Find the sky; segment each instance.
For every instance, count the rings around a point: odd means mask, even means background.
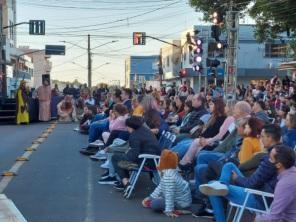
[[[93,85],[103,82],[108,83],[113,80],[119,80],[124,84],[125,59],[131,55],[152,55],[159,54],[159,50],[163,43],[153,40],[147,39],[146,46],[133,46],[132,41],[132,32],[145,32],[149,35],[166,40],[179,39],[182,32],[196,25],[203,24],[202,19],[202,14],[197,12],[189,6],[188,0],[61,0],[17,0],[17,22],[23,22],[32,19],[46,20],[46,36],[30,36],[28,33],[28,26],[19,26],[17,30],[17,36],[18,46],[29,46],[32,48],[44,49],[46,44],[66,45],[66,56],[52,56],[53,68],[51,74],[51,79],[58,79],[64,81],[73,81],[75,78],[82,82],[87,82],[87,34],[91,34],[91,49],[106,43],[106,45],[92,50],[93,56],[93,61],[92,65],[93,69]],[[117,41],[114,43],[108,42]]]

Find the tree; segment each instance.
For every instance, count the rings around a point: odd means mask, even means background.
[[[244,11],[250,15],[254,19],[256,23],[256,28],[255,35],[256,39],[260,42],[273,39],[278,38],[281,33],[287,32],[288,36],[293,33],[296,29],[296,0],[233,0],[233,10]],[[196,10],[204,13],[204,21],[210,21],[210,17],[215,10],[219,13],[225,14],[229,7],[230,1],[222,0],[189,0],[191,6],[195,8]]]
[[[296,4],[295,0],[256,0],[255,4],[250,8],[249,13],[252,18],[256,21],[256,30],[255,35],[258,41],[261,42],[271,39],[274,39],[279,37],[281,33],[286,32],[289,37],[296,28]]]
[[[230,6],[230,1],[228,0],[189,0],[190,5],[195,8],[196,11],[201,12],[203,13],[205,22],[206,21],[211,21],[211,17],[214,12],[216,12],[221,15],[224,16],[226,15],[226,11],[228,11]],[[233,10],[238,11],[242,11],[246,9],[249,4],[250,4],[251,0],[233,0]]]

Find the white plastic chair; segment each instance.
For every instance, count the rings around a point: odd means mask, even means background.
[[[143,159],[139,168],[135,169],[132,170],[129,182],[130,182],[131,185],[130,189],[126,190],[124,194],[124,197],[128,199],[131,195],[134,189],[141,172],[152,172],[154,177],[157,181],[158,184],[160,180],[160,175],[158,171],[156,169],[154,170],[145,170],[144,168],[146,161],[151,160],[153,160],[154,165],[155,163],[155,167],[157,166],[160,158],[160,156],[148,154],[140,154],[138,157],[138,158]]]
[[[230,202],[232,201],[229,202],[230,208],[227,216],[227,220],[225,221],[229,221],[231,214],[233,209],[236,208],[235,215],[232,221],[233,222],[240,222],[241,219],[245,210],[248,210],[252,212],[265,213],[269,212],[270,210],[270,206],[268,206],[267,199],[268,198],[273,198],[274,196],[274,194],[269,193],[261,191],[250,189],[246,188],[245,191],[247,193],[244,201],[242,205],[236,203]],[[262,198],[264,205],[264,209],[258,209],[250,207],[247,207],[247,203],[249,199],[250,195],[254,195],[259,196]]]

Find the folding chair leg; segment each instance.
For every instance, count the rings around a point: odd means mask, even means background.
[[[128,191],[127,189],[127,195],[125,197],[128,199],[130,196],[132,192],[133,191],[139,176],[143,168],[146,161],[146,160],[145,158],[142,162],[140,167],[137,172],[134,180],[132,184],[131,182],[131,187]]]
[[[230,207],[227,215],[226,222],[228,222],[230,218],[233,208],[233,206],[229,205]]]
[[[240,208],[237,219],[236,221],[239,222],[240,222],[240,221],[242,217],[247,204],[248,198],[249,200],[250,193],[247,193],[246,197],[243,204],[242,208]]]
[[[235,212],[235,215],[233,219],[233,222],[236,222],[237,220],[238,215],[240,211],[240,208],[237,208]]]
[[[136,173],[135,171],[132,171],[129,181],[131,185],[134,181]]]

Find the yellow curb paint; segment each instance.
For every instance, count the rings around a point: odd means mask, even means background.
[[[30,152],[35,151],[36,151],[36,148],[34,148],[28,147],[30,148],[26,148],[25,151],[32,151]]]
[[[28,161],[29,159],[25,157],[19,157],[15,160],[18,161]]]
[[[43,133],[39,138],[33,141],[32,142],[32,146],[26,148],[25,150],[26,152],[20,157],[18,157],[15,163],[11,168],[10,170],[2,173],[3,178],[1,179],[0,184],[0,193],[4,193],[3,192],[6,188],[14,176],[16,176],[20,168],[25,162],[29,160],[29,156],[32,155],[33,151],[36,151],[39,146],[47,137],[41,137],[46,133]],[[51,129],[48,128],[48,129],[43,132],[51,133],[53,131],[54,127]],[[0,220],[1,222],[1,217]]]
[[[2,176],[8,176],[9,177],[16,176],[18,175],[14,172],[6,171],[8,172],[4,172],[3,171]]]

